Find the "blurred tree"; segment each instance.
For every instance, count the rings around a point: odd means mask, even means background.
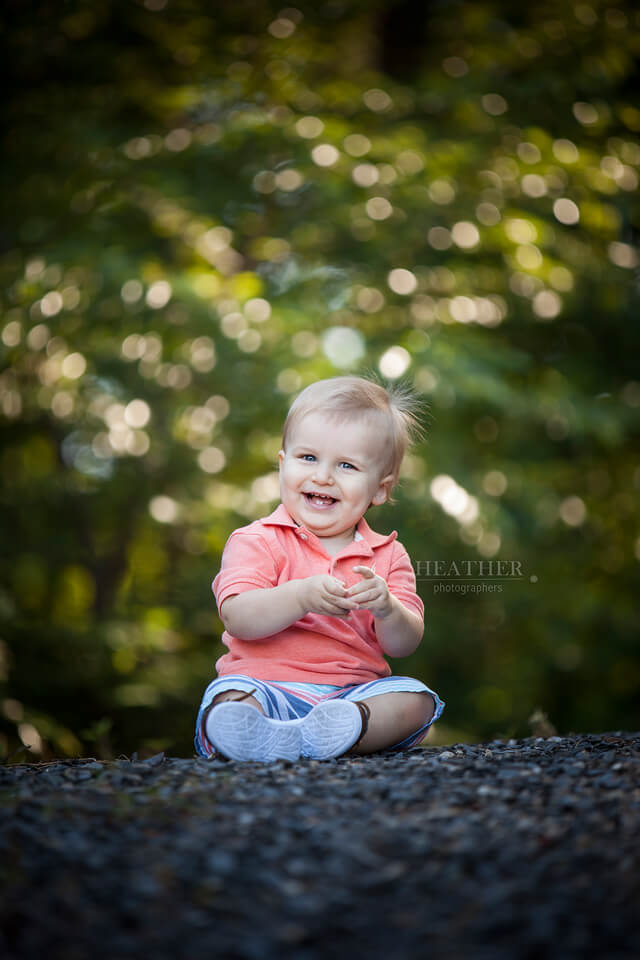
[[[3,168],[6,210],[1,229],[3,292],[0,350],[2,537],[0,545],[0,749],[9,754],[26,742],[43,754],[143,749],[189,750],[196,706],[222,646],[210,585],[229,531],[272,509],[278,501],[276,462],[281,424],[290,400],[306,382],[349,370],[409,380],[428,403],[429,438],[407,461],[398,504],[371,514],[374,527],[398,530],[416,565],[427,607],[426,641],[411,659],[393,664],[431,682],[449,702],[440,737],[526,734],[530,712],[543,707],[559,730],[637,727],[640,680],[634,595],[640,552],[638,523],[640,378],[637,363],[638,186],[640,114],[636,101],[640,20],[633,3],[532,4],[344,0],[284,8],[259,0],[214,5],[173,0],[7,4],[3,17],[11,52]]]

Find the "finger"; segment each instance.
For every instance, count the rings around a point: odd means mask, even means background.
[[[327,589],[330,595],[338,596],[342,597],[346,595],[346,584],[334,578],[327,585]]]
[[[354,598],[361,599],[361,594],[370,593],[373,591],[378,592],[375,586],[371,582],[370,580],[363,580],[348,589],[346,593],[346,598]]]
[[[328,594],[324,599],[326,605],[334,609],[342,609],[346,610],[353,609],[355,605],[355,602],[352,598],[344,596],[338,597]]]
[[[356,566],[352,568],[354,572],[361,573],[364,578],[370,579],[376,576],[375,572],[370,568],[366,566]]]
[[[335,606],[331,606],[327,608],[326,613],[333,616],[336,616],[345,618],[352,612],[352,608],[346,609],[339,607]],[[353,608],[357,610],[357,605]]]
[[[381,595],[379,591],[375,590],[367,589],[369,590],[364,590],[352,595],[349,599],[354,599],[357,603],[361,603],[364,600],[372,600],[380,597]]]
[[[378,603],[380,598],[376,596],[366,596],[358,601],[357,608],[362,609],[367,607]]]

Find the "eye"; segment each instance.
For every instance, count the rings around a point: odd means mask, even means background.
[[[344,461],[340,462],[340,466],[345,467],[351,470],[357,470],[357,468],[352,464],[348,462]]]
[[[313,462],[315,459],[314,455],[308,454],[301,454],[299,458],[300,459],[305,462]]]

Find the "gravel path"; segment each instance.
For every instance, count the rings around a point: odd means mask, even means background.
[[[148,957],[158,960],[229,958],[312,960],[324,957],[498,959],[640,958],[640,734],[619,733],[425,748],[405,753],[316,762],[258,764],[155,757],[144,762],[83,760],[0,766],[0,957],[57,960]]]

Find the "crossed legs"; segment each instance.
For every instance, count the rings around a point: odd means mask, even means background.
[[[370,714],[367,732],[354,749],[353,753],[362,755],[379,751],[398,743],[420,728],[432,718],[435,708],[435,703],[431,694],[411,692],[389,692],[362,700],[369,708]],[[264,711],[256,699],[239,690],[227,690],[215,697],[211,706],[226,700],[241,700],[244,704],[254,707],[263,715]]]

